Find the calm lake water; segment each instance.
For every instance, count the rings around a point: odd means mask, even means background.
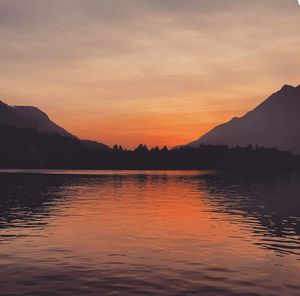
[[[39,295],[43,296],[54,295],[208,295],[278,295],[283,296],[300,295],[300,174],[279,174],[203,172],[187,171],[104,171],[100,172],[44,171],[0,171],[0,295]]]

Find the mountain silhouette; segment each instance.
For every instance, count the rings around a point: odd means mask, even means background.
[[[35,107],[29,106],[10,106],[1,101],[0,102],[0,124],[4,125],[8,125],[21,128],[34,128],[38,131],[43,133],[58,134],[63,136],[76,137],[49,119],[48,115],[42,111]]]
[[[111,150],[111,148],[105,144],[97,142],[98,141],[86,140],[80,140],[81,144],[85,147],[90,149],[91,150],[99,151],[104,150]]]
[[[55,134],[66,137],[70,137],[76,139],[77,137],[55,123],[49,119],[48,115],[39,109],[35,107],[31,106],[10,106],[6,104],[2,101],[0,101],[0,125],[5,126],[10,126],[23,129],[32,128],[36,129],[38,132],[42,133]],[[90,149],[97,150],[105,150],[110,149],[107,145],[93,141],[85,140],[79,140],[82,145]]]
[[[264,147],[274,147],[283,150],[288,150],[295,154],[300,154],[300,86],[296,87],[288,85],[284,85],[279,91],[273,94],[261,104],[241,118],[236,117],[229,121],[216,127],[206,134],[201,137],[197,140],[186,145],[188,146],[197,147],[202,144],[211,145],[227,145],[231,147],[238,146],[244,147],[250,145]]]

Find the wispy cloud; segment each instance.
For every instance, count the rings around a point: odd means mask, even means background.
[[[202,132],[237,112],[243,113],[267,94],[284,83],[296,83],[300,76],[299,35],[300,9],[294,0],[185,0],[80,0],[0,0],[0,61],[1,97],[6,97],[9,103],[34,104],[46,109],[52,117],[83,137],[90,136],[111,143],[119,141],[118,130],[110,129],[110,134],[106,133],[111,118],[126,117],[122,127],[133,132],[121,141],[126,145],[134,145],[138,140],[134,131],[138,114],[144,114],[139,123],[139,135],[144,130],[143,139],[147,140],[147,135],[160,133],[160,125],[155,123],[155,119],[168,121],[164,136],[158,137],[158,142],[167,138],[170,145],[195,138]],[[82,127],[71,124],[80,117]],[[203,112],[202,106],[208,106],[212,113]],[[175,127],[181,136],[175,137],[173,131]],[[224,102],[233,108],[224,108]],[[155,137],[148,137],[152,144]],[[153,129],[149,133],[149,121]],[[105,129],[101,126],[105,120]]]

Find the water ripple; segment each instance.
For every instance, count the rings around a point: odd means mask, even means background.
[[[296,174],[277,174],[174,171],[117,172],[109,171],[33,171],[28,172],[20,171],[0,173],[0,295],[56,296],[63,295],[222,295],[236,296],[241,295],[299,295],[300,259],[300,176]]]

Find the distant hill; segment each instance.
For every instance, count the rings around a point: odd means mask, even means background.
[[[139,170],[143,170],[156,169],[160,170],[169,169],[197,169],[211,170],[238,169],[244,170],[246,169],[273,170],[300,170],[300,157],[292,156],[287,152],[281,152],[274,148],[229,148],[226,146],[216,146],[202,145],[198,148],[186,147],[177,150],[159,149],[148,149],[143,145],[139,145],[138,148],[132,151],[120,149],[109,149],[107,150],[99,149],[92,144],[93,147],[88,147],[79,140],[72,137],[67,137],[56,134],[41,133],[33,128],[21,128],[0,125],[0,168],[41,168],[48,169],[52,168],[61,169],[119,169],[126,170],[130,169]]]
[[[83,146],[92,150],[110,150],[111,148],[109,146],[105,145],[105,144],[90,140],[80,140]]]
[[[1,101],[0,102],[0,125],[5,126],[10,126],[23,129],[32,128],[36,129],[38,132],[42,133],[55,134],[66,137],[77,138],[77,137],[55,123],[49,119],[48,115],[39,109],[35,107],[29,106],[10,106]],[[93,141],[85,140],[79,140],[85,147],[96,150],[104,150],[111,149],[107,145]]]
[[[212,130],[195,141],[188,144],[188,146],[197,147],[201,144],[218,145],[227,145],[231,147],[240,146],[257,145],[263,147],[275,147],[281,150],[287,150],[291,151],[295,154],[300,154],[300,86],[296,87],[285,85],[277,92],[272,95],[256,108],[240,118],[234,118],[230,121],[216,127]]]
[[[52,134],[56,133],[63,136],[76,137],[49,119],[48,115],[35,107],[29,106],[10,106],[1,101],[0,102],[0,124],[4,125],[8,125],[21,128],[34,128],[40,132],[46,132]]]

